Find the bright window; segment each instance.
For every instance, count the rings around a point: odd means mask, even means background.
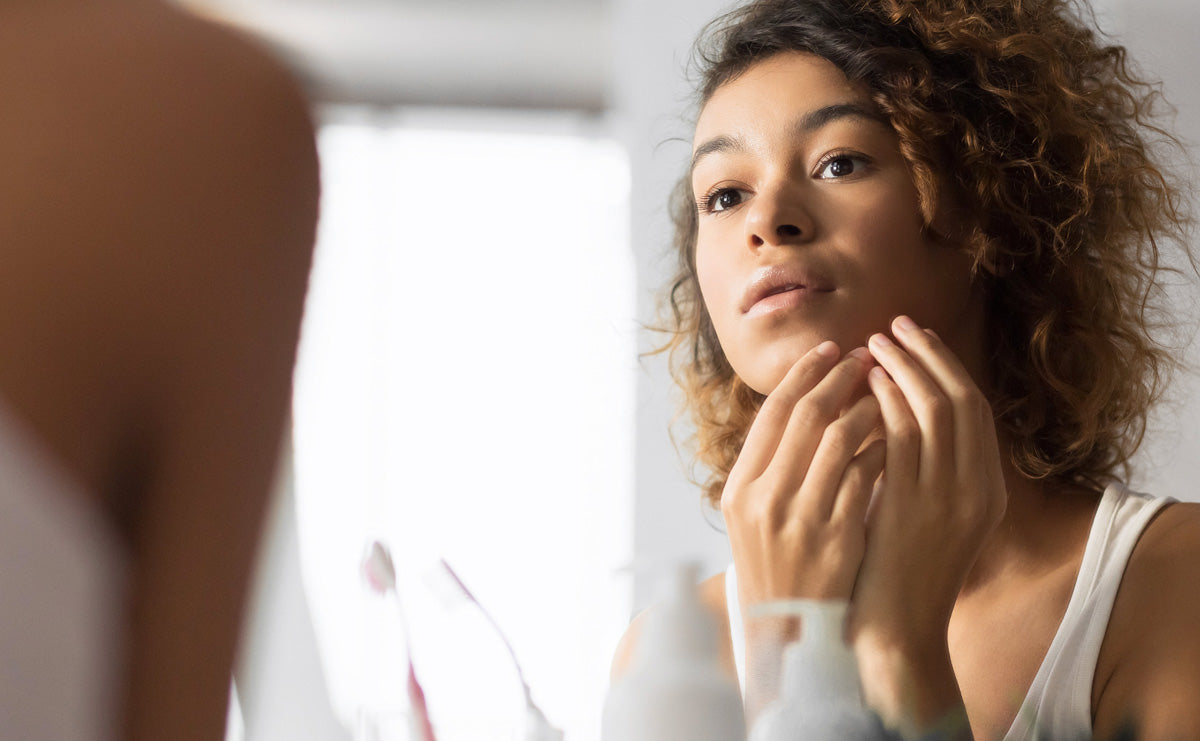
[[[398,612],[366,589],[358,570],[366,544],[377,537],[390,545],[400,574],[403,611],[411,625],[414,657],[442,740],[508,738],[523,709],[518,684],[499,641],[468,605],[430,587],[427,576],[443,557],[499,622],[515,649],[538,704],[571,741],[595,740],[611,651],[628,617],[628,589],[616,569],[631,560],[634,385],[636,371],[634,269],[627,238],[628,172],[623,150],[576,120],[555,116],[496,116],[481,123],[459,115],[330,122],[320,132],[323,184],[322,222],[298,362],[295,408],[296,492],[304,579],[335,710],[359,738],[404,739],[404,653]]]

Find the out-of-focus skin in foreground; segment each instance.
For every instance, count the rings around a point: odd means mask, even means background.
[[[98,724],[71,739],[213,741],[223,738],[231,669],[248,577],[289,407],[293,364],[315,230],[319,184],[313,132],[306,102],[287,72],[254,42],[153,0],[4,0],[0,7],[0,263],[0,398],[51,467],[76,484],[70,494],[92,528],[116,544],[113,567],[123,588],[95,606],[105,613],[58,616],[65,625],[112,622],[110,662],[99,674],[115,680],[108,692],[77,682],[89,696],[57,700],[32,694],[19,674],[0,675],[0,729],[9,703],[24,703],[26,739],[57,726],[52,719],[83,707]],[[10,622],[0,613],[0,645],[50,643],[56,628]],[[33,553],[0,552],[0,569],[36,570],[59,557],[61,543],[45,542]],[[71,584],[44,583],[48,604]],[[12,485],[0,469],[0,488]]]

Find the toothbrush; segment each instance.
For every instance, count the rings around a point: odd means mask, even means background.
[[[563,732],[551,725],[542,711],[533,700],[531,691],[512,645],[492,615],[471,592],[445,560],[440,558],[439,563],[441,572],[445,578],[437,580],[442,583],[449,583],[453,592],[459,597],[464,598],[478,610],[505,646],[522,687],[526,711],[526,721],[532,726],[526,728],[526,734],[523,741],[563,741]],[[434,591],[445,596],[445,590],[435,589]]]
[[[362,564],[362,573],[372,590],[381,595],[391,594],[399,603],[399,595],[396,589],[396,576],[393,562],[387,547],[378,541],[373,541]],[[432,725],[430,721],[424,693],[415,673],[407,628],[404,628],[404,638],[408,659],[407,692],[413,713],[410,717],[412,735],[420,741],[436,741]]]

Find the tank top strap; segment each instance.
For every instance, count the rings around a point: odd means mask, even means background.
[[[1073,592],[1057,632],[1004,741],[1030,741],[1041,738],[1061,738],[1090,737],[1092,716],[1091,697],[1097,661],[1120,584],[1128,562],[1146,526],[1170,499],[1153,497],[1132,491],[1115,482],[1106,488],[1095,514]]]

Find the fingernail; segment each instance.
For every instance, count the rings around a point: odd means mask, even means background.
[[[899,315],[894,321],[894,325],[905,331],[912,331],[918,329],[918,327],[912,319],[905,315]]]
[[[879,347],[884,348],[892,347],[893,345],[892,341],[885,335],[880,333],[871,336],[869,340],[869,344]]]
[[[839,351],[837,345],[832,341],[827,340],[819,344],[814,350],[817,355],[827,358],[837,357]]]
[[[880,366],[875,366],[869,371],[869,376],[875,380],[884,381],[889,379],[889,376],[885,370]]]
[[[851,351],[848,355],[862,362],[867,363],[872,362],[872,358],[869,352],[866,348],[860,347]]]
[[[935,339],[941,340],[940,336],[932,329],[926,328],[924,332]]]

